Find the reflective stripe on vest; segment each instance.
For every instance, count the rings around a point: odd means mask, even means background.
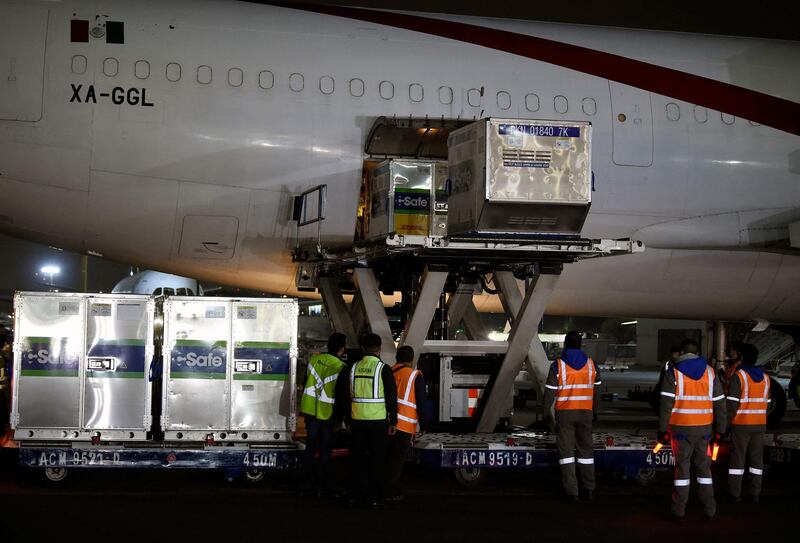
[[[384,364],[376,357],[368,355],[351,367],[350,376],[351,408],[351,417],[355,420],[386,420],[387,416],[383,384],[381,374]]]
[[[556,410],[593,410],[593,404],[595,369],[594,361],[590,358],[580,371],[573,368],[560,359],[556,361],[558,372],[558,382],[555,407]]]
[[[700,379],[696,380],[687,377],[675,368],[674,372],[676,376],[676,388],[675,401],[671,414],[669,424],[677,426],[704,426],[711,425],[713,421],[713,395],[714,373],[710,366]]]
[[[732,420],[732,424],[737,425],[766,425],[767,421],[767,409],[770,398],[770,384],[768,376],[764,375],[763,381],[758,383],[753,380],[745,370],[739,370],[736,374],[740,380],[741,384],[741,396],[739,400],[739,405],[735,415]]]
[[[397,388],[398,396],[398,418],[397,429],[408,434],[415,434],[418,420],[416,399],[415,383],[417,376],[422,373],[405,366],[397,366],[393,370],[393,374]]]
[[[337,378],[345,364],[332,354],[315,354],[308,363],[308,375],[302,395],[300,405],[300,412],[315,417],[319,420],[328,420],[332,416],[333,411]]]

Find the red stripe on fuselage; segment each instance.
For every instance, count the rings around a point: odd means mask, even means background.
[[[568,68],[716,110],[800,136],[800,104],[746,88],[609,53],[547,39],[475,25],[419,16],[357,8],[310,4],[288,4],[277,2],[263,2],[269,4],[358,20],[429,34],[498,50]]]

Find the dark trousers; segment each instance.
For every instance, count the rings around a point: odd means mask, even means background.
[[[596,487],[594,468],[592,425],[593,416],[591,411],[577,410],[557,410],[555,416],[557,432],[556,438],[564,492],[570,496],[577,496],[579,492],[578,481],[576,474],[576,464],[583,488],[588,491],[594,491]]]
[[[370,421],[363,421],[353,420],[351,424],[352,438],[350,478],[349,491],[353,499],[377,501],[383,498],[385,481],[386,457],[388,441],[388,424],[386,420]]]
[[[745,468],[747,464],[748,483],[745,492],[749,496],[759,496],[761,492],[763,473],[764,431],[762,426],[756,431],[734,425],[731,433],[732,443],[730,458],[728,483],[730,494],[735,497],[740,497],[742,492],[742,484],[745,474]]]
[[[698,485],[698,497],[703,506],[706,515],[713,516],[716,512],[711,467],[712,460],[708,455],[709,439],[707,435],[687,435],[678,440],[673,433],[671,444],[675,462],[675,473],[671,512],[677,516],[684,516],[689,496],[691,481],[691,471],[693,471]]]
[[[386,487],[387,497],[402,494],[400,486],[400,482],[404,465],[406,460],[407,453],[411,445],[413,435],[399,430],[393,436],[389,436],[388,444],[387,463],[387,482]]]
[[[324,491],[329,490],[328,484],[328,469],[331,456],[331,438],[333,430],[332,420],[322,421],[312,416],[304,415],[307,433],[306,446],[303,458],[304,480],[304,489]]]

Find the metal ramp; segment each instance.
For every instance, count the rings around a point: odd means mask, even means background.
[[[493,432],[515,378],[525,362],[537,388],[543,389],[549,362],[537,334],[544,311],[565,265],[582,259],[627,254],[644,250],[642,243],[625,240],[594,240],[577,237],[493,234],[489,237],[420,237],[391,235],[375,241],[358,243],[348,247],[322,247],[313,240],[310,246],[299,245],[294,258],[299,264],[297,283],[301,290],[316,290],[320,293],[334,330],[345,334],[352,346],[357,346],[360,332],[367,330],[380,336],[383,344],[382,359],[389,364],[394,362],[396,346],[382,294],[390,297],[399,293],[405,324],[396,345],[413,347],[417,357],[423,353],[435,353],[441,356],[473,356],[502,354],[503,358],[480,403],[477,431]],[[472,297],[483,292],[498,297],[511,326],[508,341],[489,341],[480,320]],[[463,327],[469,339],[455,339],[455,331]],[[323,190],[300,196],[317,198]],[[487,287],[490,274],[495,288]],[[297,207],[306,208],[301,201]]]

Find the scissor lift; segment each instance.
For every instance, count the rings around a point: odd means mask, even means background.
[[[435,353],[441,356],[503,355],[502,361],[491,379],[478,408],[477,432],[493,432],[524,361],[538,388],[543,390],[549,363],[537,333],[545,309],[565,265],[584,259],[627,254],[644,250],[642,243],[628,240],[595,240],[571,236],[492,234],[488,236],[453,236],[447,237],[390,235],[384,238],[342,247],[322,247],[319,236],[310,244],[299,244],[294,256],[299,265],[297,284],[302,291],[316,289],[321,295],[334,331],[344,333],[355,347],[359,333],[367,329],[382,338],[382,359],[391,365],[395,358],[396,345],[382,295],[401,297],[405,324],[397,345],[413,347],[416,354]],[[474,294],[482,292],[497,296],[511,325],[508,341],[490,341],[482,326],[473,299]],[[319,233],[324,216],[324,185],[299,197],[313,199],[317,217],[303,217],[304,225],[316,224]],[[463,326],[469,339],[455,339],[455,332]],[[493,289],[487,286],[487,275],[492,275]],[[304,209],[313,207],[301,201],[297,207]],[[432,326],[438,308],[438,326]]]

